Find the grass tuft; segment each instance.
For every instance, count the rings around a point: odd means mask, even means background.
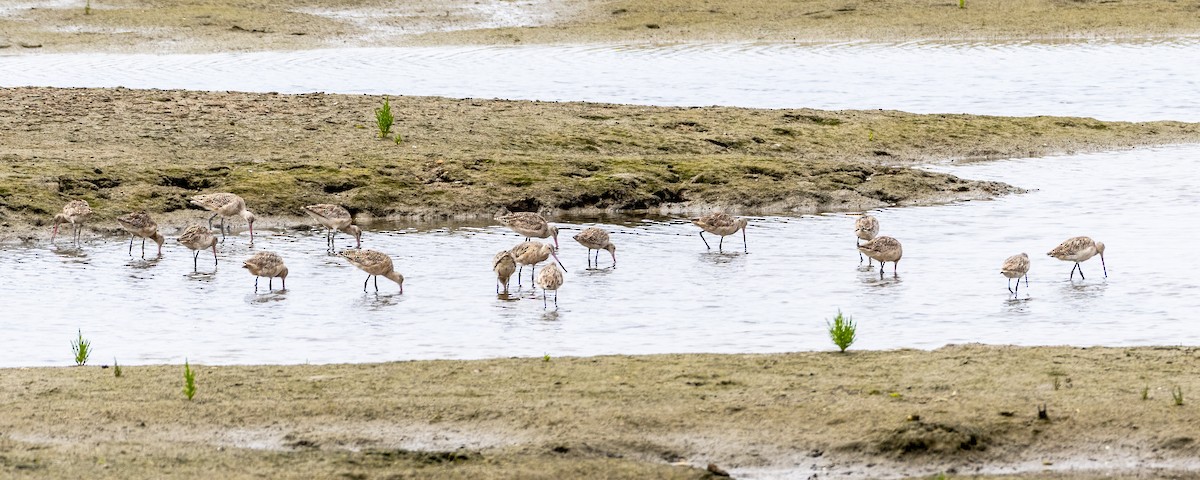
[[[87,0],[85,6],[85,15],[90,15],[91,13],[91,4],[90,0]]]
[[[380,138],[388,138],[391,132],[391,128],[394,122],[394,118],[391,111],[389,98],[388,100],[385,96],[384,104],[380,107],[375,109],[376,120]]]
[[[117,360],[114,356],[113,368],[114,376],[118,378],[122,376],[123,372],[121,367],[117,362]]]
[[[90,345],[90,341],[86,340],[82,335],[81,330],[79,330],[77,339],[72,341],[71,344],[74,355],[74,359],[77,366],[85,365],[91,353]]]
[[[547,362],[546,363],[550,362],[551,358],[551,356],[547,353],[545,353],[543,357],[543,362]]]
[[[829,332],[832,342],[843,352],[854,343],[856,335],[856,325],[851,317],[844,317],[839,308],[837,316],[833,320],[833,322],[827,322]]]
[[[191,369],[187,360],[185,358],[185,368],[184,372],[185,384],[182,391],[188,400],[192,400],[196,391],[195,378],[195,370]]]
[[[1141,398],[1143,401],[1148,400],[1149,387],[1145,385],[1141,391]]]
[[[1184,403],[1184,397],[1182,389],[1180,386],[1175,386],[1172,392],[1173,402],[1174,400],[1174,405],[1178,406],[1182,406]]]

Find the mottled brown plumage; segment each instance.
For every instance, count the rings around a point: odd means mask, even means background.
[[[493,259],[493,270],[497,276],[497,285],[496,289],[498,295],[500,292],[500,285],[503,283],[504,293],[508,295],[508,287],[510,278],[517,269],[516,260],[507,249],[496,254]]]
[[[272,284],[273,278],[280,277],[283,284],[281,289],[286,290],[286,278],[288,275],[288,269],[285,265],[283,259],[277,253],[266,251],[260,251],[250,258],[244,261],[243,267],[249,270],[251,274],[256,275],[255,289],[257,293],[258,277],[267,277],[269,280],[269,289],[272,288]]]
[[[595,227],[589,227],[573,237],[579,243],[588,249],[588,255],[589,268],[592,264],[591,250],[597,250],[595,263],[598,268],[598,260],[599,250],[605,250],[609,252],[612,257],[614,269],[616,265],[615,251],[616,249],[615,245],[611,243],[609,234],[602,229]]]
[[[314,218],[327,229],[327,248],[333,251],[336,231],[341,231],[354,237],[356,241],[356,249],[361,248],[361,229],[357,226],[352,224],[352,217],[348,210],[338,205],[328,204],[316,204],[303,207],[304,211]]]
[[[142,254],[144,258],[145,239],[151,239],[158,244],[158,256],[162,257],[162,246],[165,240],[163,236],[158,232],[157,225],[147,211],[138,211],[116,218],[122,228],[131,234],[129,253],[131,256],[134,238],[142,238]]]
[[[529,265],[535,268],[537,264],[547,260],[552,256],[561,267],[562,265],[556,254],[556,249],[551,245],[536,241],[526,241],[512,248],[510,252],[516,261],[519,267],[518,276],[518,285],[521,285],[520,271],[524,266]],[[534,271],[531,271],[531,281],[534,281]],[[565,265],[563,269],[565,272]]]
[[[1084,236],[1079,236],[1068,239],[1052,250],[1046,255],[1065,261],[1075,262],[1070,276],[1071,280],[1077,268],[1083,280],[1084,278],[1080,263],[1090,259],[1094,256],[1099,255],[1101,260],[1105,278],[1107,274],[1104,258],[1104,244],[1100,242],[1095,242],[1091,238]]]
[[[531,238],[553,238],[555,248],[560,247],[557,239],[558,231],[557,227],[550,225],[541,215],[530,212],[511,212],[506,209],[501,209],[494,218],[517,233],[525,236],[526,242]]]
[[[60,224],[64,222],[70,223],[73,228],[73,239],[76,244],[78,243],[83,224],[92,215],[92,210],[85,200],[71,200],[63,208],[61,212],[54,217],[54,227],[52,232],[51,243],[55,238]]]
[[[897,275],[898,262],[901,258],[903,253],[900,242],[894,238],[887,236],[880,236],[863,244],[858,247],[859,251],[871,258],[880,262],[881,266],[880,274],[882,279],[884,268],[885,262],[893,262],[893,275]]]
[[[537,285],[543,288],[543,292],[544,308],[547,308],[546,293],[549,290],[555,290],[554,302],[557,309],[557,297],[558,291],[564,282],[564,278],[562,274],[554,264],[549,264],[538,272],[536,280]]]
[[[1025,253],[1021,253],[1007,258],[1002,265],[1001,269],[1001,273],[1009,279],[1009,289],[1011,293],[1015,294],[1019,291],[1020,279],[1024,275],[1027,287],[1028,281],[1027,273],[1030,267],[1030,261],[1029,256]],[[1018,279],[1016,291],[1011,287],[1011,280],[1014,278]]]
[[[743,218],[738,218],[724,213],[716,212],[701,217],[697,219],[692,220],[692,223],[698,226],[703,230],[700,235],[707,248],[711,249],[703,235],[705,231],[720,236],[719,251],[723,250],[723,238],[740,230],[743,232],[744,251],[748,253],[746,242],[745,229],[748,224],[748,220]]]
[[[380,252],[372,250],[353,249],[344,251],[340,254],[347,259],[353,265],[367,273],[368,277],[364,282],[364,292],[367,288],[367,282],[375,276],[375,287],[378,292],[377,276],[383,276],[397,283],[402,295],[404,277],[394,270],[394,264],[390,257]]]
[[[855,223],[856,245],[861,245],[860,240],[870,241],[877,236],[879,229],[879,223],[877,219],[870,215],[863,215],[857,219]],[[863,259],[863,255],[860,251],[860,263]],[[871,261],[868,257],[868,266],[871,266]]]
[[[214,267],[217,263],[217,253],[216,248],[217,240],[210,230],[202,225],[191,225],[178,237],[177,241],[194,252],[193,256],[194,260],[194,271],[197,267],[197,262],[199,251],[211,248],[214,256]]]
[[[212,222],[217,216],[221,217],[220,229],[224,240],[226,232],[225,218],[237,215],[241,216],[247,221],[250,235],[250,243],[253,244],[254,236],[253,225],[255,221],[255,217],[253,213],[246,209],[245,201],[239,195],[223,192],[209,194],[197,195],[190,200],[191,203],[214,213],[209,219],[209,228],[212,229]]]

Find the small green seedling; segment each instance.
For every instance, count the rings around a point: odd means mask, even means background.
[[[856,335],[856,325],[851,317],[844,317],[839,308],[838,315],[834,318],[832,323],[827,321],[828,330],[832,341],[843,352],[854,343]]]
[[[187,360],[185,358],[185,368],[184,372],[185,384],[182,391],[188,400],[192,400],[196,391],[195,378],[195,370],[191,369]]]
[[[71,344],[74,355],[74,359],[77,366],[85,365],[91,353],[90,342],[83,337],[79,329],[77,339],[72,341]]]
[[[551,356],[547,353],[545,353],[543,357],[543,361],[547,363],[550,362],[551,358]]]
[[[118,377],[122,377],[122,368],[117,362],[117,360],[114,356],[113,368],[114,376],[120,378]]]
[[[375,109],[376,120],[380,138],[388,138],[394,121],[394,118],[391,111],[389,99],[385,98],[383,105],[379,108]]]
[[[85,6],[85,15],[90,15],[91,13],[91,4],[90,0],[87,0]]]
[[[1182,389],[1180,386],[1176,386],[1172,391],[1172,395],[1175,406],[1182,406],[1184,403],[1184,398]]]
[[[1148,400],[1149,387],[1145,385],[1141,391],[1141,398],[1143,401]]]
[[[965,4],[966,0],[959,0],[959,8],[961,9],[965,9]]]

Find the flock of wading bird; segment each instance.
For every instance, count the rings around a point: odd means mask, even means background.
[[[524,242],[495,254],[492,262],[497,278],[496,293],[508,293],[511,276],[516,273],[520,287],[522,268],[531,266],[530,280],[543,289],[544,308],[548,307],[547,292],[553,290],[555,307],[559,289],[563,285],[565,268],[558,256],[558,228],[549,224],[540,214],[529,212],[511,212],[503,208],[494,218],[526,238]],[[383,276],[397,283],[402,295],[404,277],[395,270],[393,260],[385,253],[361,248],[361,231],[345,208],[330,204],[315,204],[302,208],[326,229],[327,251],[334,252],[336,232],[340,231],[355,237],[356,247],[336,253],[369,275],[363,283],[364,292],[373,277],[378,292],[378,277]],[[177,242],[193,251],[194,269],[198,268],[198,257],[201,251],[211,248],[215,266],[217,262],[217,238],[212,232],[213,221],[220,216],[221,242],[226,238],[226,217],[241,216],[247,223],[253,246],[255,217],[240,196],[230,193],[212,193],[192,197],[191,203],[212,212],[207,227],[200,224],[189,225],[178,238]],[[879,222],[874,216],[864,215],[855,221],[856,246],[860,253],[860,264],[866,254],[869,268],[872,260],[880,262],[880,278],[884,275],[884,264],[892,261],[894,277],[903,253],[901,243],[891,236],[878,236]],[[1076,269],[1084,279],[1081,263],[1099,254],[1106,278],[1107,273],[1103,258],[1104,244],[1082,236],[1068,239],[1049,252],[1049,256],[1074,263],[1070,277],[1072,281]],[[748,253],[745,230],[749,220],[718,212],[691,221],[702,229],[700,236],[706,247],[712,250],[703,232],[720,236],[718,249],[722,251],[724,237],[742,232],[744,253]],[[273,289],[273,278],[281,278],[281,287],[285,290],[288,270],[281,256],[271,251],[259,251],[242,263],[255,278],[255,292],[260,278],[268,278],[268,289]],[[160,257],[165,239],[158,231],[157,225],[147,212],[140,211],[117,217],[119,225],[131,235],[129,251],[131,256],[135,238],[141,238],[144,258],[146,238],[156,242]],[[606,249],[612,257],[611,269],[616,267],[616,246],[611,242],[609,233],[597,227],[588,227],[572,238],[588,249],[588,268],[599,267],[599,252]],[[93,211],[84,200],[72,200],[55,216],[51,242],[55,239],[61,223],[72,224],[74,242],[78,244],[82,227]],[[1028,286],[1029,256],[1023,253],[1009,257],[1002,265],[1001,272],[1009,281],[1009,290],[1014,296],[1018,293],[1022,276]],[[539,270],[536,266],[550,258],[556,260]],[[551,238],[554,245],[537,241],[531,238]],[[1016,290],[1011,286],[1014,277],[1017,281]]]

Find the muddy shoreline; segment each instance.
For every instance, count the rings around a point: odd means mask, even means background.
[[[707,354],[398,362],[381,364],[268,366],[207,366],[196,360],[198,392],[191,402],[183,397],[181,365],[126,366],[118,379],[110,367],[11,368],[0,371],[0,472],[24,478],[67,478],[86,471],[101,478],[146,478],[170,464],[173,472],[234,472],[280,476],[380,478],[398,472],[423,478],[514,477],[704,478],[710,462],[739,476],[869,478],[947,474],[949,478],[1006,478],[1187,477],[1195,468],[1200,445],[1194,437],[1200,418],[1193,396],[1199,390],[1197,349],[1185,347],[1074,348],[960,345],[930,351],[834,352],[740,355]],[[1176,405],[1172,391],[1181,391],[1183,405]]]

